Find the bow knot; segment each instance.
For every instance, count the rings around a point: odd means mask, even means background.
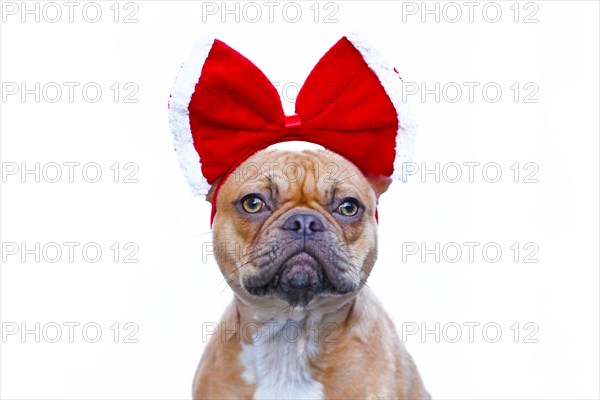
[[[297,114],[290,115],[285,115],[285,122],[284,127],[285,125],[284,137],[292,137],[299,136],[301,128],[301,117]]]

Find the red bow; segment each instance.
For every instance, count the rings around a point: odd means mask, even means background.
[[[258,151],[278,142],[298,140],[316,143],[343,156],[353,163],[366,175],[392,176],[397,153],[409,153],[412,141],[412,120],[399,121],[406,113],[401,114],[401,81],[394,69],[383,62],[374,49],[343,37],[319,60],[296,97],[295,115],[285,116],[277,91],[268,79],[253,63],[221,41],[215,40],[197,49],[182,68],[174,87],[171,100],[171,124],[175,137],[176,148],[182,157],[182,166],[192,185],[199,193],[204,193],[219,178],[226,178],[239,164]],[[410,133],[403,140],[401,132]],[[201,164],[201,177],[197,170]],[[198,182],[203,176],[206,182]]]

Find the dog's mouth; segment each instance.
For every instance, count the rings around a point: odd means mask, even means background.
[[[266,284],[258,286],[244,285],[247,291],[252,294],[257,296],[276,295],[281,297],[288,301],[291,306],[306,306],[316,295],[324,293],[336,293],[338,292],[329,279],[325,270],[320,262],[314,257],[306,252],[302,251],[292,256],[281,265],[273,276]]]

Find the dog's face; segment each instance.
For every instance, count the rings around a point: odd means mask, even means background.
[[[223,183],[217,197],[217,210],[213,227],[215,250],[217,261],[228,283],[242,300],[267,307],[322,305],[354,296],[367,279],[375,262],[377,250],[377,224],[375,216],[377,198],[389,185],[389,179],[367,180],[355,166],[343,158],[329,151],[310,151],[296,152],[275,150],[259,152],[240,165]],[[212,200],[212,193],[208,193],[207,200]]]

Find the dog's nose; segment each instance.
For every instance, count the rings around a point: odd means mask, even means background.
[[[306,214],[297,214],[289,217],[285,222],[282,227],[283,230],[293,231],[295,233],[304,236],[310,236],[318,232],[321,232],[325,230],[325,228],[321,220],[317,217],[312,215]]]

